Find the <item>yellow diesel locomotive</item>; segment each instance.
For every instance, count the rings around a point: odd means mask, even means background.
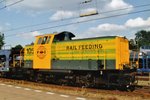
[[[24,78],[31,80],[42,81],[59,84],[66,84],[80,86],[116,86],[124,87],[129,88],[133,87],[135,83],[135,76],[134,74],[136,70],[130,65],[129,58],[129,46],[127,38],[115,36],[110,36],[90,38],[78,39],[71,39],[76,36],[70,32],[64,31],[64,32],[53,34],[46,34],[38,36],[36,36],[36,39],[34,44],[25,46],[24,51],[24,65],[19,68],[19,69]]]

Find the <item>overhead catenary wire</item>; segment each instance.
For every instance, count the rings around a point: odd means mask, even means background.
[[[118,16],[123,16],[131,14],[134,14],[146,12],[150,12],[150,9],[144,9],[146,10],[141,10],[133,12],[120,14],[109,16],[104,17],[96,18],[91,19],[82,21],[74,22],[69,23],[60,25],[53,26],[42,28],[37,29],[29,31],[31,32],[45,30],[59,27],[67,26],[75,24],[83,23],[92,21],[105,19],[109,18],[120,17]],[[18,33],[14,33],[16,34],[6,35],[5,38],[8,37],[12,37],[16,35],[18,35]],[[28,33],[27,31],[26,33]]]
[[[42,25],[50,24],[51,23],[55,23],[61,21],[73,20],[74,19],[81,18],[78,16],[76,17],[74,17],[65,19],[61,20],[63,19],[52,21],[51,21],[40,23],[29,25],[18,27],[10,29],[8,29],[1,32],[8,32],[12,31],[19,30],[27,28],[34,27]],[[132,6],[119,9],[115,10],[112,10],[101,12],[97,15],[102,14],[109,13],[119,11],[125,10],[133,8],[139,8],[143,7],[150,6],[150,4],[143,4],[141,5],[137,5],[133,7]]]
[[[6,8],[17,4],[24,1],[25,0],[19,0],[17,1],[7,5],[5,4],[2,8],[1,6],[0,10],[2,10]],[[5,1],[6,2],[5,0],[3,2]]]

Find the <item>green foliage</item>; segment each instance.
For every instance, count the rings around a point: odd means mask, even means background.
[[[142,31],[138,31],[135,35],[135,37],[136,35],[135,40],[137,43],[138,48],[142,46],[143,45],[150,45],[150,31],[140,30]]]
[[[134,39],[130,39],[129,42],[129,49],[132,50],[137,50],[137,46]]]
[[[4,33],[3,35],[0,31],[0,51],[5,43],[4,42]]]
[[[19,44],[19,45],[14,46],[16,47],[11,48],[11,53],[14,55],[15,54],[19,55],[22,48],[23,50],[23,47]]]
[[[19,44],[20,45],[17,45],[13,48],[18,49],[22,49],[23,47]]]

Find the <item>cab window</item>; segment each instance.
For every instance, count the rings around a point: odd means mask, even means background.
[[[50,36],[49,38],[48,36],[46,44],[47,42],[47,45],[50,41]]]
[[[48,44],[50,40],[50,37],[48,36],[43,36],[45,37],[40,37],[37,44]]]
[[[48,36],[44,36],[42,40],[42,44],[46,44],[46,43]]]
[[[41,36],[38,40],[37,44],[41,44],[42,42],[42,38]]]

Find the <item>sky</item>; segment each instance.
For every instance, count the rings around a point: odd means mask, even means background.
[[[135,38],[135,32],[142,30],[150,30],[150,5],[149,0],[0,0],[0,32],[4,33],[5,37],[5,46],[15,46],[19,44],[24,46],[31,43],[35,41],[35,36],[43,34],[51,34],[55,32],[69,31],[76,35],[75,39],[82,38],[96,37],[107,36],[124,36],[130,39]],[[80,15],[87,14],[94,12],[98,12],[98,14],[90,16],[80,17]]]

